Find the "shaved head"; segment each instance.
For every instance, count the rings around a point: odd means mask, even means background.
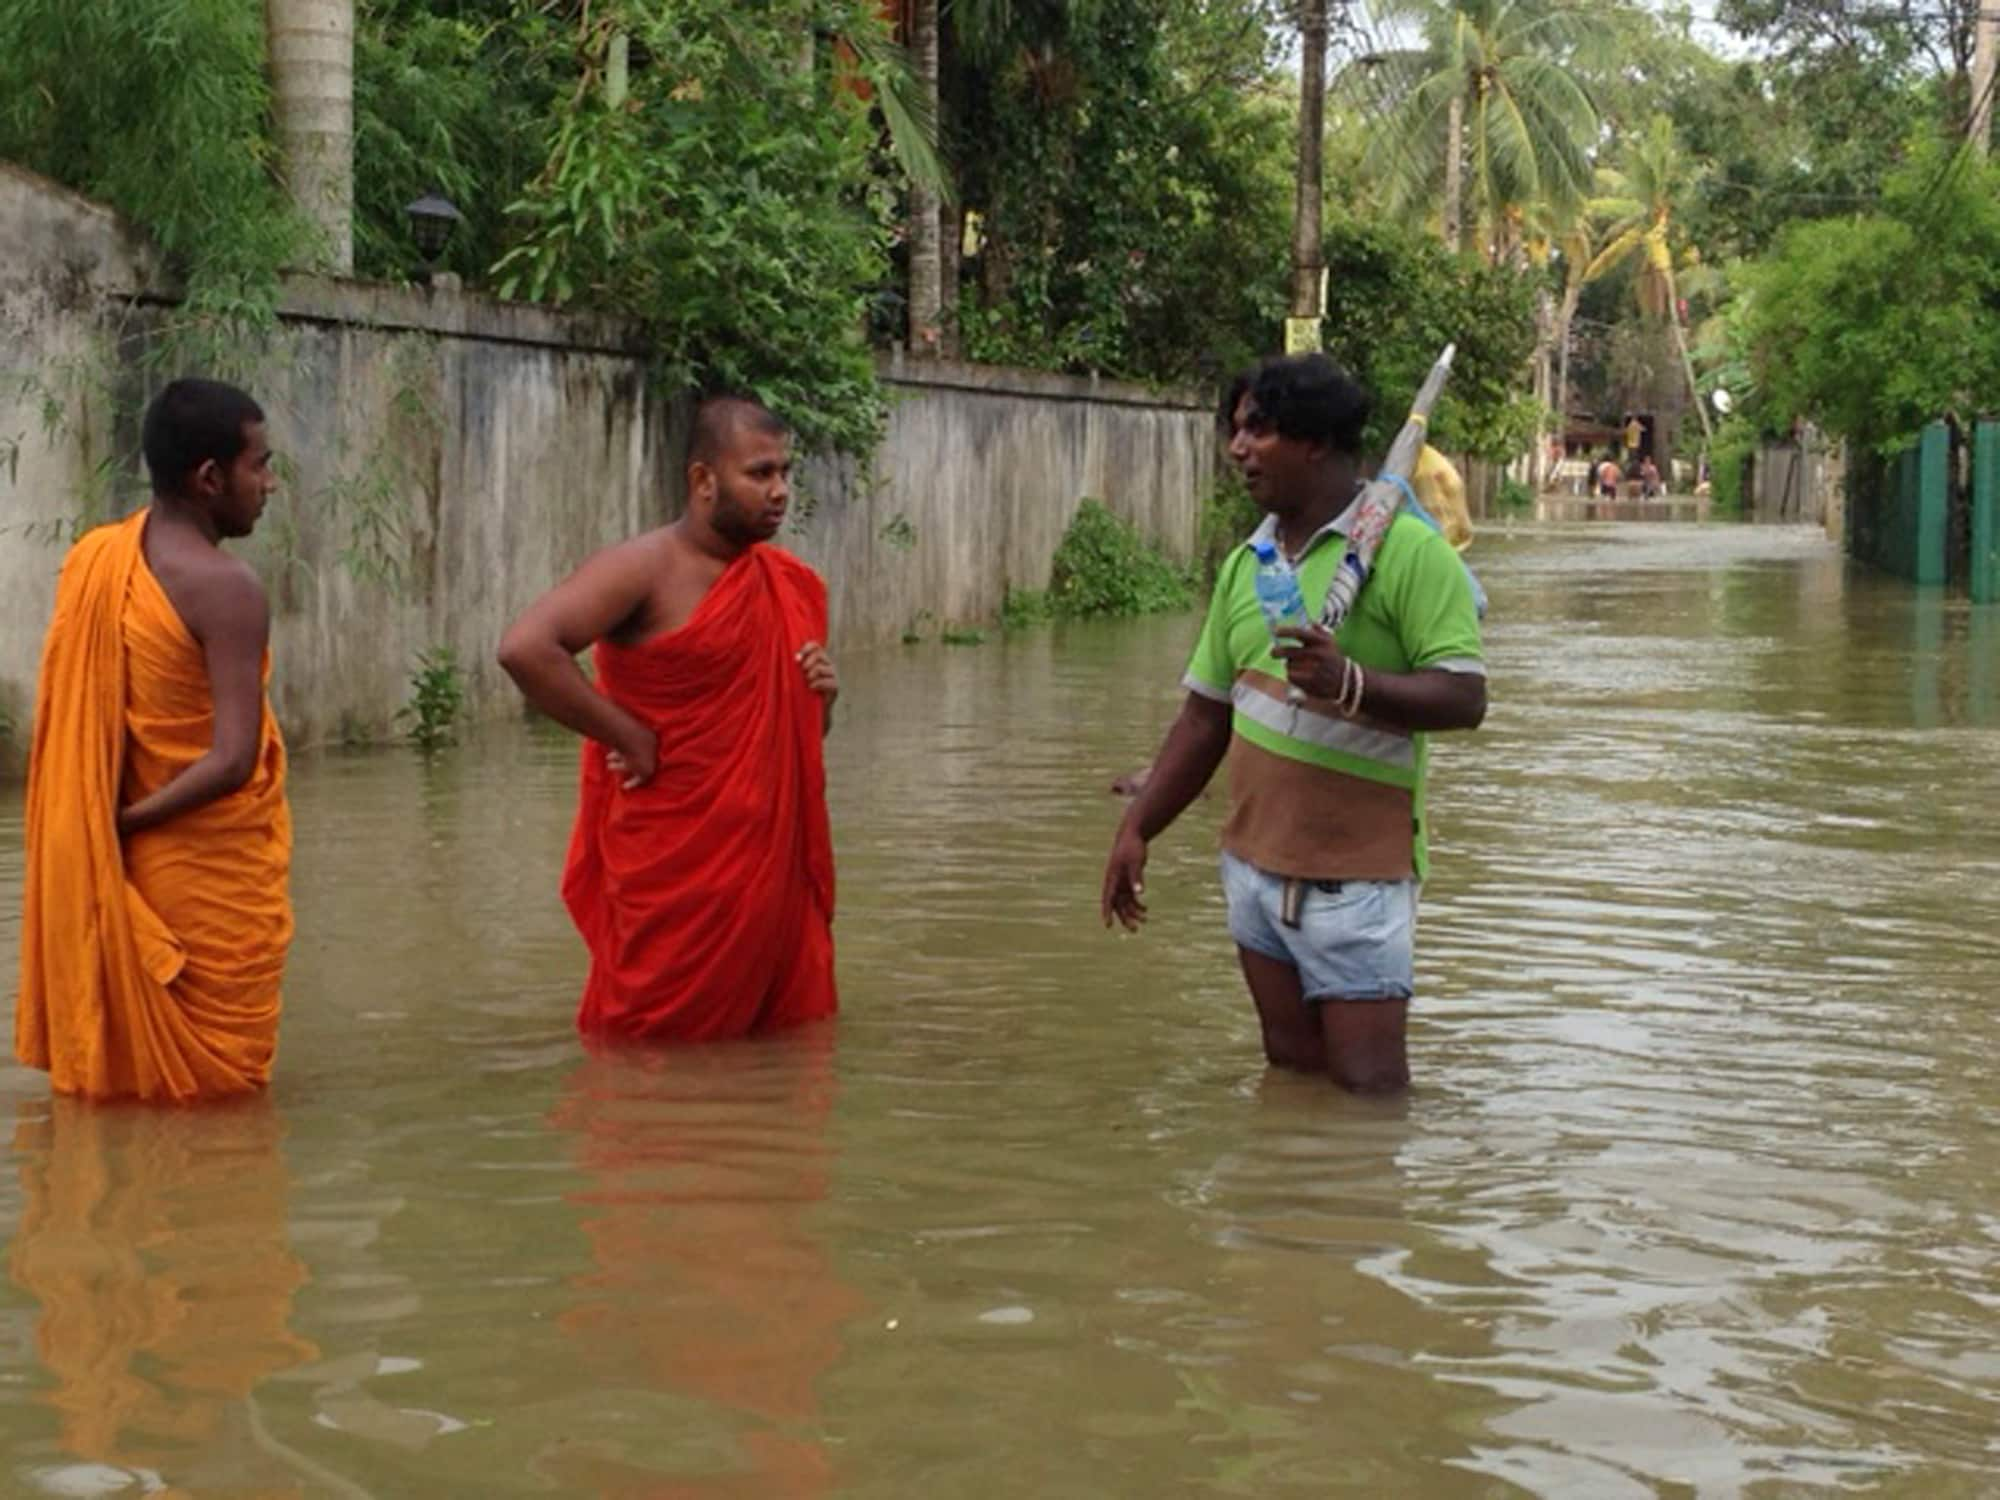
[[[789,427],[755,397],[736,394],[721,394],[702,399],[696,409],[689,441],[688,462],[713,465],[740,431],[747,430],[775,437],[789,435]]]

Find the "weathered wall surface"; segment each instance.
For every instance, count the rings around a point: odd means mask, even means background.
[[[27,730],[36,661],[72,519],[101,488],[94,456],[106,446],[112,404],[104,376],[111,363],[112,338],[102,309],[145,279],[142,250],[109,213],[48,183],[0,164],[0,774],[16,761]]]
[[[909,628],[992,619],[1009,587],[1043,588],[1056,547],[1081,498],[1096,497],[1182,559],[1192,558],[1201,499],[1212,486],[1216,436],[1210,412],[1127,386],[973,366],[892,362],[883,365],[894,402],[887,438],[867,475],[853,465],[809,464],[802,479],[813,513],[785,540],[828,578],[836,634],[852,644],[894,640]]]
[[[275,705],[295,742],[379,736],[389,728],[418,652],[448,645],[467,672],[473,713],[513,712],[517,702],[490,658],[511,615],[598,547],[672,516],[680,503],[687,398],[648,383],[644,352],[620,326],[472,296],[302,278],[288,285],[271,347],[245,353],[243,379],[266,407],[286,486],[247,549],[272,588]],[[799,476],[812,507],[782,539],[827,576],[837,648],[850,649],[995,615],[1009,586],[1038,587],[1078,501],[1097,496],[1181,557],[1190,557],[1214,462],[1214,430],[1204,407],[1125,386],[968,366],[889,363],[883,369],[896,399],[885,443],[867,466],[810,461]],[[127,513],[146,499],[130,417],[165,374],[143,361],[169,308],[140,246],[104,210],[0,163],[0,763],[19,758],[41,640],[65,543],[77,526]]]

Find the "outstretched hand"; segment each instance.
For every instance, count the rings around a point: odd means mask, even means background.
[[[1144,890],[1144,874],[1148,851],[1146,841],[1128,827],[1122,825],[1115,839],[1106,867],[1101,898],[1101,915],[1107,929],[1117,920],[1128,931],[1136,932],[1146,919],[1146,908],[1141,898]]]

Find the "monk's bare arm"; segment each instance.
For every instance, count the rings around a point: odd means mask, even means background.
[[[254,771],[262,738],[263,697],[262,665],[269,634],[269,609],[265,591],[247,567],[235,560],[221,557],[202,577],[184,611],[184,621],[202,647],[212,701],[213,731],[210,749],[173,779],[147,797],[119,811],[118,828],[122,837],[155,827],[219,799],[242,787]]]
[[[647,600],[656,565],[642,543],[628,542],[596,554],[565,580],[529,606],[506,631],[499,646],[498,660],[536,710],[614,751],[638,782],[651,778],[657,753],[656,736],[635,717],[596,689],[577,664],[576,655],[629,621]]]

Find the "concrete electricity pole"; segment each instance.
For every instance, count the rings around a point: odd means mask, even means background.
[[[1976,15],[1973,57],[1971,71],[1971,112],[1968,124],[1968,137],[1974,151],[1984,157],[1990,148],[1996,76],[1996,66],[2000,66],[2000,0],[1981,0],[1981,7]]]
[[[1321,321],[1324,315],[1323,152],[1326,73],[1329,32],[1329,0],[1299,0],[1297,11],[1301,40],[1299,121],[1292,254],[1292,289],[1284,345],[1287,353],[1316,351],[1321,348]]]

